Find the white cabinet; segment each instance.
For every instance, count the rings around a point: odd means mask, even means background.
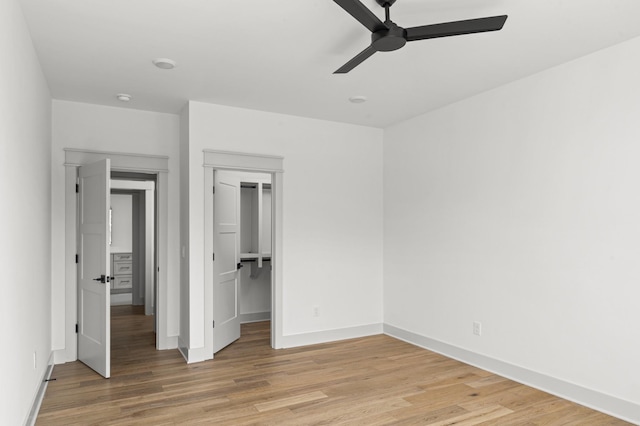
[[[111,285],[112,293],[116,294],[121,293],[131,293],[132,285],[133,259],[132,253],[111,253],[111,276],[112,274]]]

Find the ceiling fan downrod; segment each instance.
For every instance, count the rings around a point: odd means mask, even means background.
[[[394,4],[396,0],[376,0],[379,5],[385,9],[385,22],[391,22],[390,15],[390,7]]]

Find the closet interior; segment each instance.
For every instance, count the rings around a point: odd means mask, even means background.
[[[271,180],[270,175],[257,174],[253,175],[243,175],[241,176],[240,193],[240,251],[239,256],[242,267],[239,274],[240,286],[240,319],[241,323],[269,320],[271,316],[271,272],[272,220]]]

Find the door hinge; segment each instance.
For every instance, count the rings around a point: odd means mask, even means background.
[[[213,189],[212,193],[215,194],[215,186],[213,186],[213,188],[211,189]]]
[[[79,185],[80,184],[76,183],[75,188],[75,192],[78,193],[79,193]]]
[[[78,324],[75,324],[75,333],[78,333],[79,328]]]
[[[77,253],[75,256],[75,263],[78,264],[79,262],[79,256]]]
[[[213,328],[215,328],[215,319],[213,322]]]
[[[213,253],[212,256],[212,260],[215,261],[215,253]]]

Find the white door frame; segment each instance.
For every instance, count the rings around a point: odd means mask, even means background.
[[[161,156],[119,153],[65,148],[65,305],[65,360],[77,360],[77,340],[75,329],[77,322],[77,269],[75,261],[77,250],[77,201],[76,188],[78,167],[107,158],[111,158],[111,171],[157,174],[157,225],[158,229],[157,242],[157,266],[159,271],[157,275],[156,336],[156,349],[176,348],[178,338],[168,336],[168,309],[167,305],[168,289],[167,273],[168,257],[167,245],[168,241],[168,163],[169,157]]]
[[[122,190],[140,190],[145,192],[144,202],[145,206],[145,228],[143,232],[145,236],[143,243],[145,247],[145,258],[142,262],[134,257],[134,264],[144,264],[144,277],[145,295],[145,315],[153,315],[155,309],[154,302],[155,298],[153,273],[154,267],[155,251],[154,246],[155,242],[154,229],[155,214],[154,201],[155,183],[152,181],[136,181],[116,179],[111,179],[111,189]]]
[[[204,293],[205,301],[205,334],[205,350],[208,355],[213,355],[213,329],[210,325],[213,320],[213,263],[211,255],[213,251],[213,194],[214,170],[225,170],[245,172],[271,173],[272,189],[272,246],[271,263],[272,267],[271,276],[271,346],[275,349],[283,348],[283,326],[282,309],[283,303],[282,222],[283,204],[282,200],[283,188],[283,165],[284,157],[268,155],[209,150],[203,150],[204,157],[203,166],[205,170],[205,222],[204,226],[205,238],[205,269],[204,273],[205,283]]]

